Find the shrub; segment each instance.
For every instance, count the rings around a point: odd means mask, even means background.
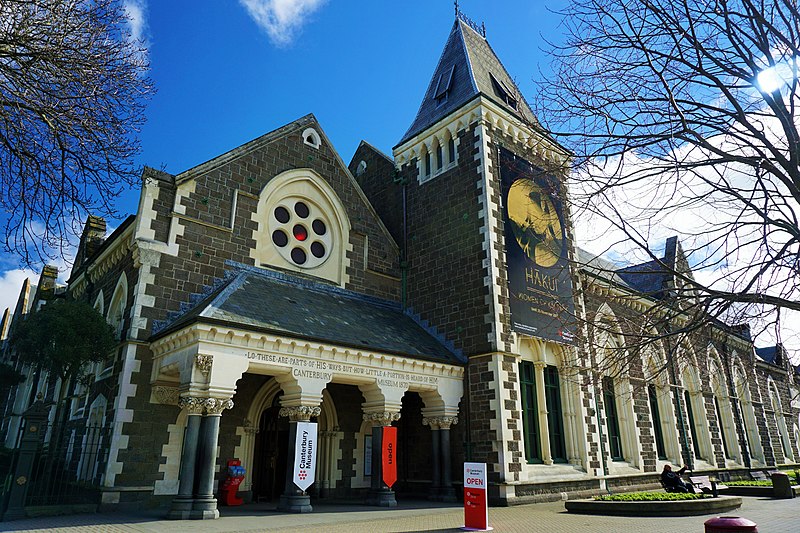
[[[733,481],[725,482],[725,485],[730,486],[744,486],[767,487],[772,487],[772,480],[742,480],[740,481]]]
[[[628,493],[608,495],[598,496],[594,500],[603,501],[623,501],[627,502],[644,501],[669,501],[692,500],[705,498],[705,494],[679,493],[651,492],[635,492],[633,493]]]

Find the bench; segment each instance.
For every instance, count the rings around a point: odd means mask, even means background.
[[[757,481],[768,481],[769,479],[764,472],[760,471],[752,471],[749,473],[752,480]]]
[[[695,493],[713,493],[712,483],[709,476],[689,476],[689,480],[695,488]],[[718,490],[726,489],[729,488],[725,485],[717,482],[715,482],[716,488]]]
[[[671,492],[683,492],[676,489],[678,488],[674,486],[668,486],[662,481],[664,480],[659,479],[659,481],[662,487],[665,491],[666,492],[670,493]],[[696,487],[697,486],[687,484],[687,487],[691,489],[693,486],[694,490],[694,493],[702,493],[704,492]]]

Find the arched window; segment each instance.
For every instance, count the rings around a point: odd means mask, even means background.
[[[126,275],[122,273],[113,292],[106,317],[106,321],[112,326],[115,336],[118,340],[125,340],[125,314],[127,310],[127,306],[128,284]],[[102,378],[106,377],[112,372],[115,360],[116,351],[112,351],[102,365],[98,378]]]
[[[448,142],[448,164],[454,164],[457,156],[455,142],[454,138],[450,135]]]
[[[316,149],[320,148],[321,142],[321,138],[317,131],[313,128],[306,128],[302,134],[303,143]]]
[[[427,150],[424,155],[424,164],[423,162],[424,175],[426,178],[430,177],[432,168],[431,163],[431,153]]]
[[[116,337],[120,340],[124,339],[124,316],[127,306],[127,301],[128,287],[126,275],[123,273],[120,277],[113,293],[106,318],[107,322],[111,325],[114,330]]]
[[[733,372],[734,387],[741,409],[741,416],[748,444],[751,466],[765,466],[765,460],[760,436],[758,430],[753,403],[746,376],[740,365],[735,365]]]
[[[650,354],[646,357],[645,376],[647,383],[647,395],[651,420],[653,427],[654,446],[657,460],[674,464],[682,464],[678,429],[671,387],[665,369],[667,365],[666,356],[660,344],[654,344],[650,349]],[[659,464],[657,470],[661,469]],[[656,332],[651,333],[656,336]]]
[[[777,427],[784,459],[784,463],[793,461],[794,459],[785,418],[783,413],[782,406],[775,383],[770,377],[768,381],[768,386],[772,408],[774,413],[775,423]]]
[[[607,443],[606,454],[611,461],[610,468],[612,476],[619,469],[627,467],[641,469],[643,465],[642,458],[642,447],[636,422],[637,418],[634,408],[633,388],[629,378],[632,360],[626,347],[616,318],[609,306],[603,306],[598,312],[596,331],[598,349],[596,353],[596,366],[600,379],[600,394],[603,400],[603,414],[605,418],[604,432]]]
[[[715,465],[713,449],[711,442],[706,413],[700,380],[695,367],[687,364],[682,375],[683,383],[685,390],[683,396],[695,459],[705,461],[711,465]]]
[[[532,339],[524,341],[521,345],[523,360],[519,361],[520,393],[522,408],[524,453],[528,464],[538,464],[549,465],[563,463],[578,465],[582,464],[581,458],[585,453],[585,436],[581,432],[584,426],[577,427],[582,419],[574,414],[580,407],[580,396],[576,380],[565,378],[563,374],[563,365],[564,351],[557,346],[538,340]]]
[[[718,353],[714,347],[710,345],[708,349],[709,373],[712,391],[714,395],[713,402],[720,438],[725,459],[734,461],[738,464],[743,464],[742,458],[736,436],[736,429],[731,401],[726,384],[725,373]]]

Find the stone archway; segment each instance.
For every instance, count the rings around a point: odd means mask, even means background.
[[[288,418],[280,416],[283,394],[281,384],[275,379],[269,379],[253,397],[246,419],[239,453],[246,469],[246,475],[243,490],[253,490],[253,501],[275,500],[282,493],[285,483],[288,442]],[[323,390],[319,416],[311,419],[318,424],[317,482],[308,490],[316,496],[325,497],[336,478],[336,458],[340,439],[337,408],[328,390]]]

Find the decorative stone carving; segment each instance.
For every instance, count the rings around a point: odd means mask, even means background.
[[[290,421],[308,421],[313,417],[318,417],[321,413],[321,408],[318,406],[314,407],[306,406],[292,406],[290,407],[282,407],[279,412],[279,416],[284,417],[289,417]]]
[[[178,404],[182,409],[186,409],[189,415],[202,415],[204,410],[204,405],[202,399],[194,397],[186,396],[181,396],[178,400]]]
[[[451,426],[458,423],[458,417],[454,416],[439,416],[437,417],[427,417],[423,418],[423,425],[427,425],[431,427],[432,430],[442,429],[449,430]]]
[[[153,386],[152,393],[153,398],[158,404],[173,405],[179,405],[179,390],[177,387],[159,386]]]
[[[202,400],[205,408],[206,415],[216,416],[221,414],[223,410],[233,408],[234,402],[230,399],[206,398]]]
[[[246,434],[254,435],[259,432],[259,427],[253,424],[253,422],[248,419],[243,419],[243,429]]]
[[[452,425],[456,425],[458,422],[458,416],[443,416],[438,418],[438,424],[441,429],[449,430]]]
[[[374,413],[363,413],[363,421],[369,422],[373,425],[389,426],[392,422],[400,420],[401,414],[398,412],[393,413],[391,412],[378,412]]]
[[[195,358],[195,365],[202,374],[207,379],[213,364],[213,355],[206,355],[198,354]]]

